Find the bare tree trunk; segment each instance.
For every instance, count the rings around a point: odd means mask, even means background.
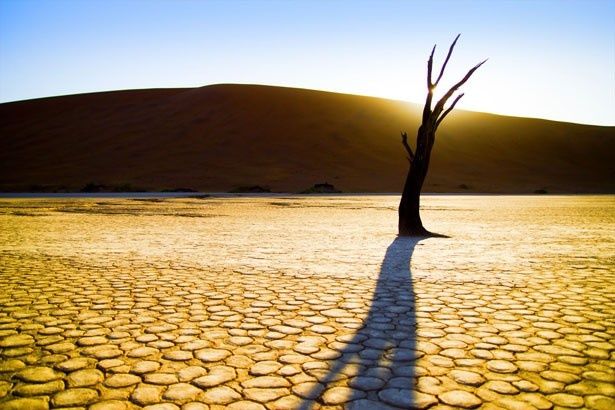
[[[411,160],[402,195],[399,207],[399,222],[398,227],[399,235],[404,236],[422,236],[430,234],[424,227],[420,215],[420,195],[427,173],[429,162],[431,148],[426,155],[417,155]],[[417,136],[417,146],[421,145],[428,145],[430,137],[424,127],[420,127]]]
[[[444,106],[448,100],[472,75],[486,60],[473,67],[464,78],[452,87],[436,104],[432,110],[433,92],[441,79],[459,36],[459,34],[450,46],[448,53],[435,83],[432,82],[433,57],[435,50],[435,45],[428,60],[427,79],[427,85],[428,91],[422,117],[422,121],[417,134],[415,153],[407,142],[407,135],[404,131],[401,135],[403,145],[408,155],[409,169],[404,186],[398,212],[399,216],[398,231],[399,236],[425,236],[432,235],[423,226],[420,216],[420,194],[428,171],[432,149],[434,144],[437,129],[445,117],[452,111],[459,100],[463,97],[463,93],[459,94],[448,108],[444,111]]]
[[[400,236],[423,236],[429,233],[423,226],[419,211],[420,207],[420,195],[422,183],[415,173],[410,170],[407,176],[401,201],[399,207],[399,214],[398,231]]]

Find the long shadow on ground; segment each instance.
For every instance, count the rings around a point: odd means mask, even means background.
[[[367,409],[372,410],[398,408],[408,409],[415,407],[413,394],[415,349],[416,345],[416,322],[414,296],[410,268],[410,260],[415,247],[422,238],[398,237],[388,247],[383,261],[370,308],[362,328],[355,334],[342,351],[342,355],[331,363],[327,372],[305,397],[298,410],[311,410],[316,401],[327,404],[336,404],[346,400],[345,408],[354,410]],[[350,389],[337,387],[347,378]]]

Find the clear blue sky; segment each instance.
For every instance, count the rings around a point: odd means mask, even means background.
[[[452,83],[473,64],[488,56],[489,60],[465,87],[466,94],[458,108],[498,113],[615,126],[615,0],[506,1],[339,1],[188,1],[144,1],[84,0],[62,1],[0,0],[0,102],[58,95],[120,89],[168,87],[191,87],[217,83],[256,83],[328,90],[421,102],[425,93],[425,63],[432,44],[438,43],[436,63],[441,62],[453,35],[463,33],[446,77]]]

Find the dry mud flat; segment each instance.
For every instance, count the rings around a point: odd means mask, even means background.
[[[170,200],[161,202],[70,200],[4,201],[0,207],[0,409],[86,408],[91,409],[362,409],[453,408],[518,409],[615,408],[615,284],[612,197],[542,199],[438,197],[426,199],[426,217],[439,221],[438,231],[450,234],[452,239],[394,239],[395,197],[365,197],[328,199]],[[517,224],[497,224],[514,209]]]

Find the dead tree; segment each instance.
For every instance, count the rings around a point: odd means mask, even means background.
[[[422,121],[418,130],[414,153],[408,142],[408,138],[405,132],[401,133],[402,143],[408,155],[409,167],[399,207],[399,215],[398,232],[400,236],[426,236],[431,234],[423,226],[419,211],[421,190],[428,171],[431,153],[435,140],[436,131],[444,119],[453,109],[464,94],[458,94],[448,108],[444,108],[446,103],[486,60],[481,62],[469,70],[465,76],[448,90],[438,101],[432,109],[433,94],[441,79],[459,36],[457,35],[450,48],[436,80],[432,83],[433,58],[436,46],[434,46],[428,60],[427,67],[427,96],[422,115]]]

